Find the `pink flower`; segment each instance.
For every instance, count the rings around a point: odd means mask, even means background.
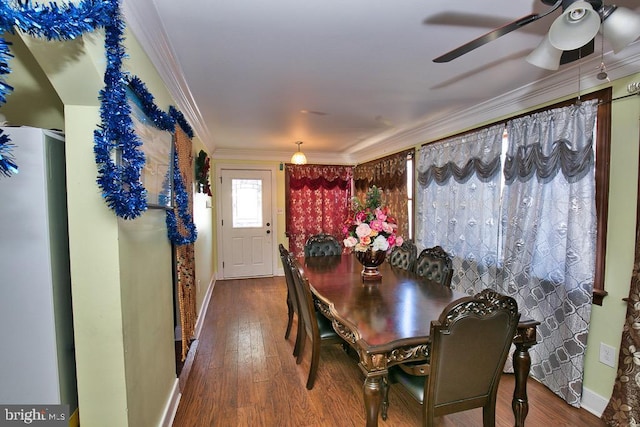
[[[381,221],[386,221],[387,217],[386,213],[382,210],[379,208],[378,208],[375,210],[376,218]]]
[[[358,212],[357,212],[355,216],[356,222],[361,223],[365,221],[366,219],[366,212],[362,211]]]
[[[386,222],[385,221],[382,225],[382,231],[388,234],[393,234],[395,229],[393,225]]]
[[[371,220],[370,227],[371,229],[379,232],[384,230],[384,223],[382,220],[376,219],[372,221]]]
[[[395,241],[395,245],[398,246],[402,246],[402,245],[404,242],[403,238],[401,236],[397,236]]]
[[[389,247],[393,247],[395,244],[397,239],[395,235],[391,234],[387,239],[389,244]]]

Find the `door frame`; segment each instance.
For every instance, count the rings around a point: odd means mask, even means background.
[[[215,217],[216,243],[217,249],[215,254],[218,280],[225,279],[222,262],[223,258],[224,247],[221,226],[222,210],[220,192],[220,182],[222,170],[245,170],[249,171],[256,170],[262,170],[269,171],[271,182],[271,204],[272,226],[272,245],[271,249],[272,255],[272,276],[275,276],[278,270],[279,254],[277,251],[278,234],[277,219],[277,205],[276,165],[270,165],[248,164],[234,163],[216,163],[215,170],[215,186],[214,190],[217,194],[215,198],[216,204],[216,219]]]

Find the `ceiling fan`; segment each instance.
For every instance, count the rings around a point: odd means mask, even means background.
[[[613,5],[604,5],[603,0],[540,0],[546,5],[552,6],[542,14],[530,14],[487,33],[434,59],[436,63],[448,62],[513,31],[547,16],[560,8],[564,11],[552,24],[548,33],[540,44],[525,60],[538,67],[555,70],[562,64],[568,63],[593,53],[595,37],[599,30],[602,35],[612,46],[615,53],[617,53],[640,36],[640,15],[631,10]]]

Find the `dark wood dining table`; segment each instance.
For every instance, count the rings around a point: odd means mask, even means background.
[[[438,318],[444,308],[450,303],[466,295],[404,270],[391,267],[386,261],[380,268],[383,277],[377,282],[364,282],[361,276],[362,266],[351,253],[335,256],[306,257],[300,259],[314,295],[317,308],[324,315],[330,319],[336,332],[357,351],[360,367],[365,377],[363,389],[367,427],[377,427],[382,400],[382,381],[390,366],[415,360],[425,360],[428,356],[430,344],[430,322]],[[540,323],[532,320],[521,320],[514,338],[515,350],[513,354],[515,385],[512,403],[516,427],[523,427],[528,410],[526,385],[531,363],[528,349],[536,343],[536,327]]]

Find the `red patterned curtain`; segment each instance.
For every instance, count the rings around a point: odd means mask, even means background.
[[[340,241],[342,240],[342,225],[348,214],[351,202],[351,190],[353,175],[353,168],[349,166],[315,165],[293,165],[287,164],[285,172],[286,186],[286,231],[289,238],[289,250],[297,256],[304,256],[304,245],[308,237],[320,233],[325,233],[333,235]]]
[[[392,215],[396,218],[398,225],[398,234],[402,236],[406,239],[411,237],[407,235],[409,228],[409,216],[407,186],[407,160],[408,156],[414,157],[415,150],[411,149],[382,158],[358,165],[354,169],[355,196],[364,202],[364,200],[367,190],[374,185],[381,189],[384,195],[384,204],[388,206]]]

